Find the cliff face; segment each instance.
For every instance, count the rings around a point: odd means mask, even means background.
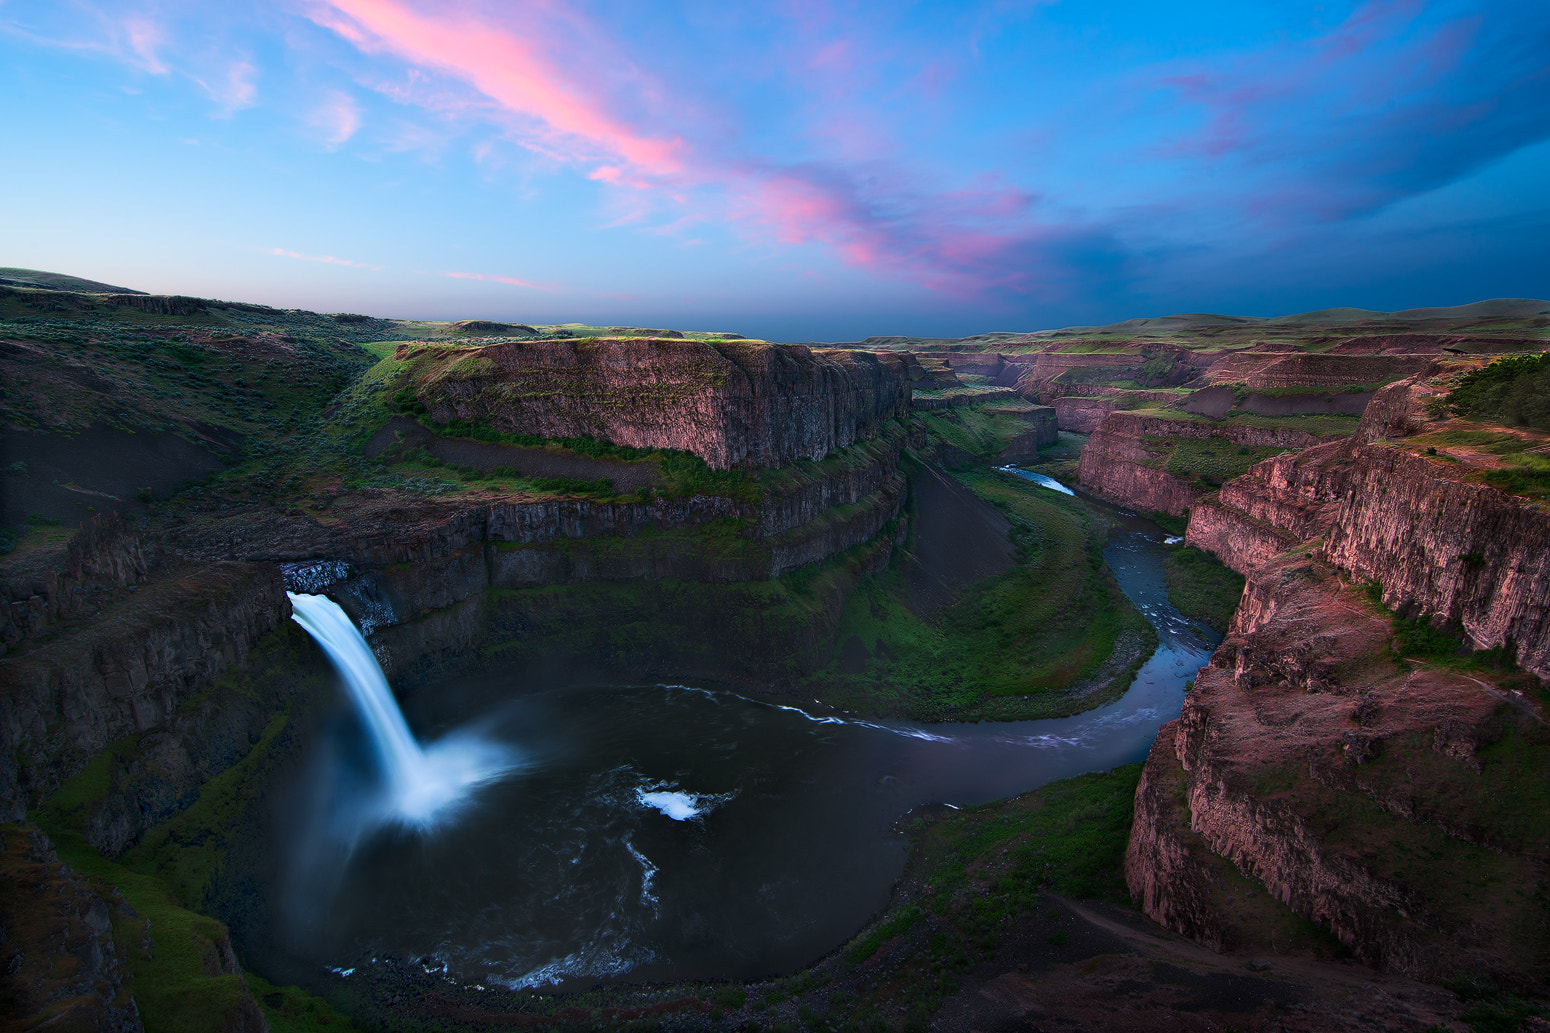
[[[1231,568],[1244,575],[1305,540],[1328,534],[1347,490],[1351,470],[1350,445],[1346,442],[1336,442],[1270,458],[1250,468],[1248,472],[1225,483],[1216,495],[1205,498],[1192,508],[1185,543],[1211,552]]]
[[[1464,482],[1459,467],[1396,448],[1370,445],[1355,449],[1350,482],[1324,551],[1331,562],[1355,575],[1379,581],[1386,605],[1406,612],[1461,624],[1476,649],[1507,645],[1520,666],[1550,678],[1550,514],[1524,506],[1494,487]]]
[[[112,741],[164,725],[181,705],[210,687],[226,670],[240,664],[259,640],[277,629],[290,613],[277,567],[224,561],[148,583],[85,622],[0,662],[0,817],[17,820]]]
[[[1064,396],[1047,400],[1048,404],[1056,410],[1059,429],[1077,433],[1090,434],[1098,430],[1105,418],[1119,407],[1119,403],[1112,399],[1098,397]]]
[[[1390,620],[1351,581],[1376,580],[1388,607],[1461,624],[1476,648],[1508,644],[1522,668],[1544,676],[1550,520],[1536,509],[1466,479],[1467,468],[1376,441],[1425,419],[1415,404],[1425,388],[1403,382],[1381,392],[1354,438],[1263,461],[1192,510],[1186,541],[1214,552],[1249,579],[1228,636],[1196,680],[1177,723],[1164,727],[1146,764],[1127,861],[1127,880],[1149,915],[1218,949],[1243,940],[1221,901],[1222,879],[1246,877],[1373,964],[1429,978],[1472,972],[1531,983],[1546,979],[1550,932],[1511,901],[1533,894],[1550,873],[1550,826],[1524,786],[1541,786],[1550,756],[1550,728],[1534,699],[1510,688],[1523,675],[1453,669],[1441,662],[1395,658]]]
[[[85,618],[101,610],[125,589],[143,580],[147,570],[138,539],[126,533],[119,515],[111,512],[92,517],[62,548],[45,551],[7,564],[0,574],[0,658],[23,641],[40,635],[61,622]]]
[[[1425,418],[1420,408],[1426,388],[1403,381],[1379,392],[1354,438],[1268,459],[1223,486],[1216,498],[1201,504],[1186,533],[1186,542],[1209,550],[1244,575],[1272,556],[1308,539],[1324,538],[1322,557],[1350,575],[1380,583],[1385,604],[1409,616],[1423,615],[1435,623],[1460,623],[1475,648],[1508,647],[1518,665],[1543,676],[1550,676],[1550,514],[1524,505],[1495,488],[1467,481],[1474,468],[1382,444],[1364,444],[1418,430]]]
[[[136,916],[116,893],[92,885],[88,879],[60,861],[46,835],[22,824],[0,826],[0,874],[7,891],[0,895],[0,928],[6,931],[0,942],[0,998],[15,1029],[51,1028],[109,1033],[141,1033],[144,1024],[126,986],[126,960],[118,954],[113,935],[113,919],[133,920]]]
[[[1146,766],[1126,866],[1131,891],[1156,920],[1220,949],[1242,937],[1211,892],[1225,862],[1293,910],[1334,934],[1364,962],[1430,979],[1464,970],[1543,979],[1547,933],[1539,923],[1526,927],[1495,902],[1545,878],[1550,851],[1541,823],[1491,801],[1550,743],[1536,717],[1513,708],[1511,697],[1465,675],[1443,670],[1402,671],[1385,660],[1388,623],[1369,614],[1359,592],[1346,588],[1327,569],[1299,556],[1259,567],[1228,638],[1197,678],[1179,720],[1163,728]],[[1481,879],[1501,882],[1501,890],[1475,895]]]
[[[400,357],[416,361],[416,393],[436,421],[466,420],[504,431],[556,438],[588,435],[623,446],[674,448],[695,453],[717,470],[743,466],[780,467],[800,459],[820,460],[831,451],[873,436],[887,420],[908,413],[911,393],[909,369],[899,356],[887,353],[816,351],[800,346],[643,339],[604,339],[593,341],[519,342],[474,349],[401,348]]]
[[[1333,436],[1312,434],[1300,429],[1256,427],[1154,417],[1139,413],[1117,412],[1108,414],[1082,450],[1078,474],[1083,487],[1128,506],[1175,515],[1182,514],[1208,493],[1207,489],[1159,468],[1166,458],[1167,441],[1219,439],[1235,446],[1301,449],[1330,440]]]

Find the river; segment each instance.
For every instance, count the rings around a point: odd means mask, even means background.
[[[430,830],[388,826],[364,833],[347,821],[351,798],[371,781],[357,731],[341,720],[314,741],[304,775],[287,799],[284,843],[264,891],[272,936],[254,959],[260,971],[305,984],[328,969],[344,977],[387,956],[414,960],[459,982],[510,988],[581,984],[610,976],[644,980],[749,978],[796,970],[843,943],[883,907],[906,859],[906,841],[893,830],[901,815],[922,804],[968,805],[1009,797],[1057,779],[1143,760],[1158,727],[1180,710],[1185,688],[1220,636],[1187,620],[1168,603],[1161,567],[1166,532],[1145,520],[1111,509],[1121,526],[1103,553],[1122,588],[1158,630],[1161,644],[1122,699],[1075,717],[1031,722],[943,725],[853,719],[818,706],[670,685],[533,688],[496,673],[466,679],[433,698],[415,699],[414,732],[424,742],[467,732],[472,713],[481,739],[505,745],[516,758],[509,775],[478,790],[455,816]]]

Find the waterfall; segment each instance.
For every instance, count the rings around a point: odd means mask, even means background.
[[[517,766],[511,750],[466,733],[454,734],[423,748],[410,731],[383,672],[364,637],[341,608],[326,596],[289,593],[294,618],[320,646],[340,675],[369,736],[384,780],[384,820],[427,828],[464,800],[472,787],[495,780]]]

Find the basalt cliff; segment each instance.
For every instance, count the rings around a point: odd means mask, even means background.
[[[550,438],[591,436],[623,446],[679,449],[701,457],[715,470],[742,466],[781,467],[797,460],[820,460],[833,450],[873,436],[885,422],[909,412],[910,380],[904,361],[892,354],[825,350],[750,342],[714,342],[607,338],[572,342],[514,342],[457,350],[402,346],[398,357],[414,365],[413,389],[438,423],[459,420],[508,432]]]
[[[1260,891],[1330,933],[1362,961],[1433,980],[1463,975],[1524,988],[1543,988],[1550,956],[1550,828],[1537,804],[1550,747],[1541,678],[1550,673],[1546,624],[1550,517],[1542,506],[1481,482],[1495,456],[1425,445],[1438,432],[1425,407],[1435,390],[1414,379],[1380,391],[1354,436],[1261,462],[1192,507],[1186,539],[1244,573],[1249,581],[1229,635],[1196,680],[1179,720],[1162,728],[1144,770],[1126,864],[1130,888],[1153,919],[1219,949],[1273,950],[1263,931],[1238,917],[1245,897]],[[1531,449],[1542,443],[1533,431],[1499,432]]]

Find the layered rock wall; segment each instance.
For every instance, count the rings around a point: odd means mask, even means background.
[[[1465,482],[1458,466],[1391,447],[1368,445],[1355,449],[1349,484],[1324,552],[1330,561],[1355,575],[1381,583],[1385,604],[1404,612],[1461,624],[1475,648],[1508,647],[1519,666],[1550,678],[1550,514],[1521,504],[1493,487]]]
[[[1158,468],[1166,454],[1149,443],[1147,439],[1219,439],[1240,446],[1300,449],[1338,439],[1333,435],[1317,435],[1297,428],[1273,428],[1173,419],[1128,412],[1114,412],[1105,417],[1082,451],[1079,467],[1079,482],[1096,493],[1140,509],[1181,515],[1208,492],[1203,488]]]
[[[899,356],[889,353],[818,351],[795,345],[643,339],[501,343],[472,350],[403,346],[399,356],[416,364],[415,392],[436,422],[461,420],[507,432],[554,438],[589,436],[623,446],[679,449],[698,455],[714,468],[785,466],[797,460],[814,460],[878,433],[886,421],[909,413],[911,372]]]
[[[290,612],[279,570],[272,565],[222,562],[149,583],[93,621],[0,661],[0,817],[18,819],[112,741],[164,725],[181,705],[210,687],[223,673],[242,662],[256,643],[279,628]]]
[[[1426,388],[1412,381],[1381,391],[1354,438],[1266,460],[1193,509],[1186,539],[1247,575],[1247,584],[1227,637],[1197,677],[1178,721],[1162,728],[1142,778],[1126,868],[1130,889],[1154,919],[1222,950],[1243,939],[1221,897],[1224,863],[1336,937],[1368,963],[1427,978],[1486,972],[1493,978],[1543,980],[1550,933],[1515,920],[1514,894],[1544,881],[1550,856],[1540,815],[1516,788],[1518,765],[1536,766],[1550,744],[1543,717],[1524,697],[1497,688],[1500,672],[1463,673],[1430,661],[1394,662],[1390,616],[1370,604],[1359,582],[1376,581],[1389,608],[1462,626],[1476,648],[1508,646],[1522,669],[1546,676],[1550,516],[1470,479],[1471,468],[1375,441],[1419,428]]]

